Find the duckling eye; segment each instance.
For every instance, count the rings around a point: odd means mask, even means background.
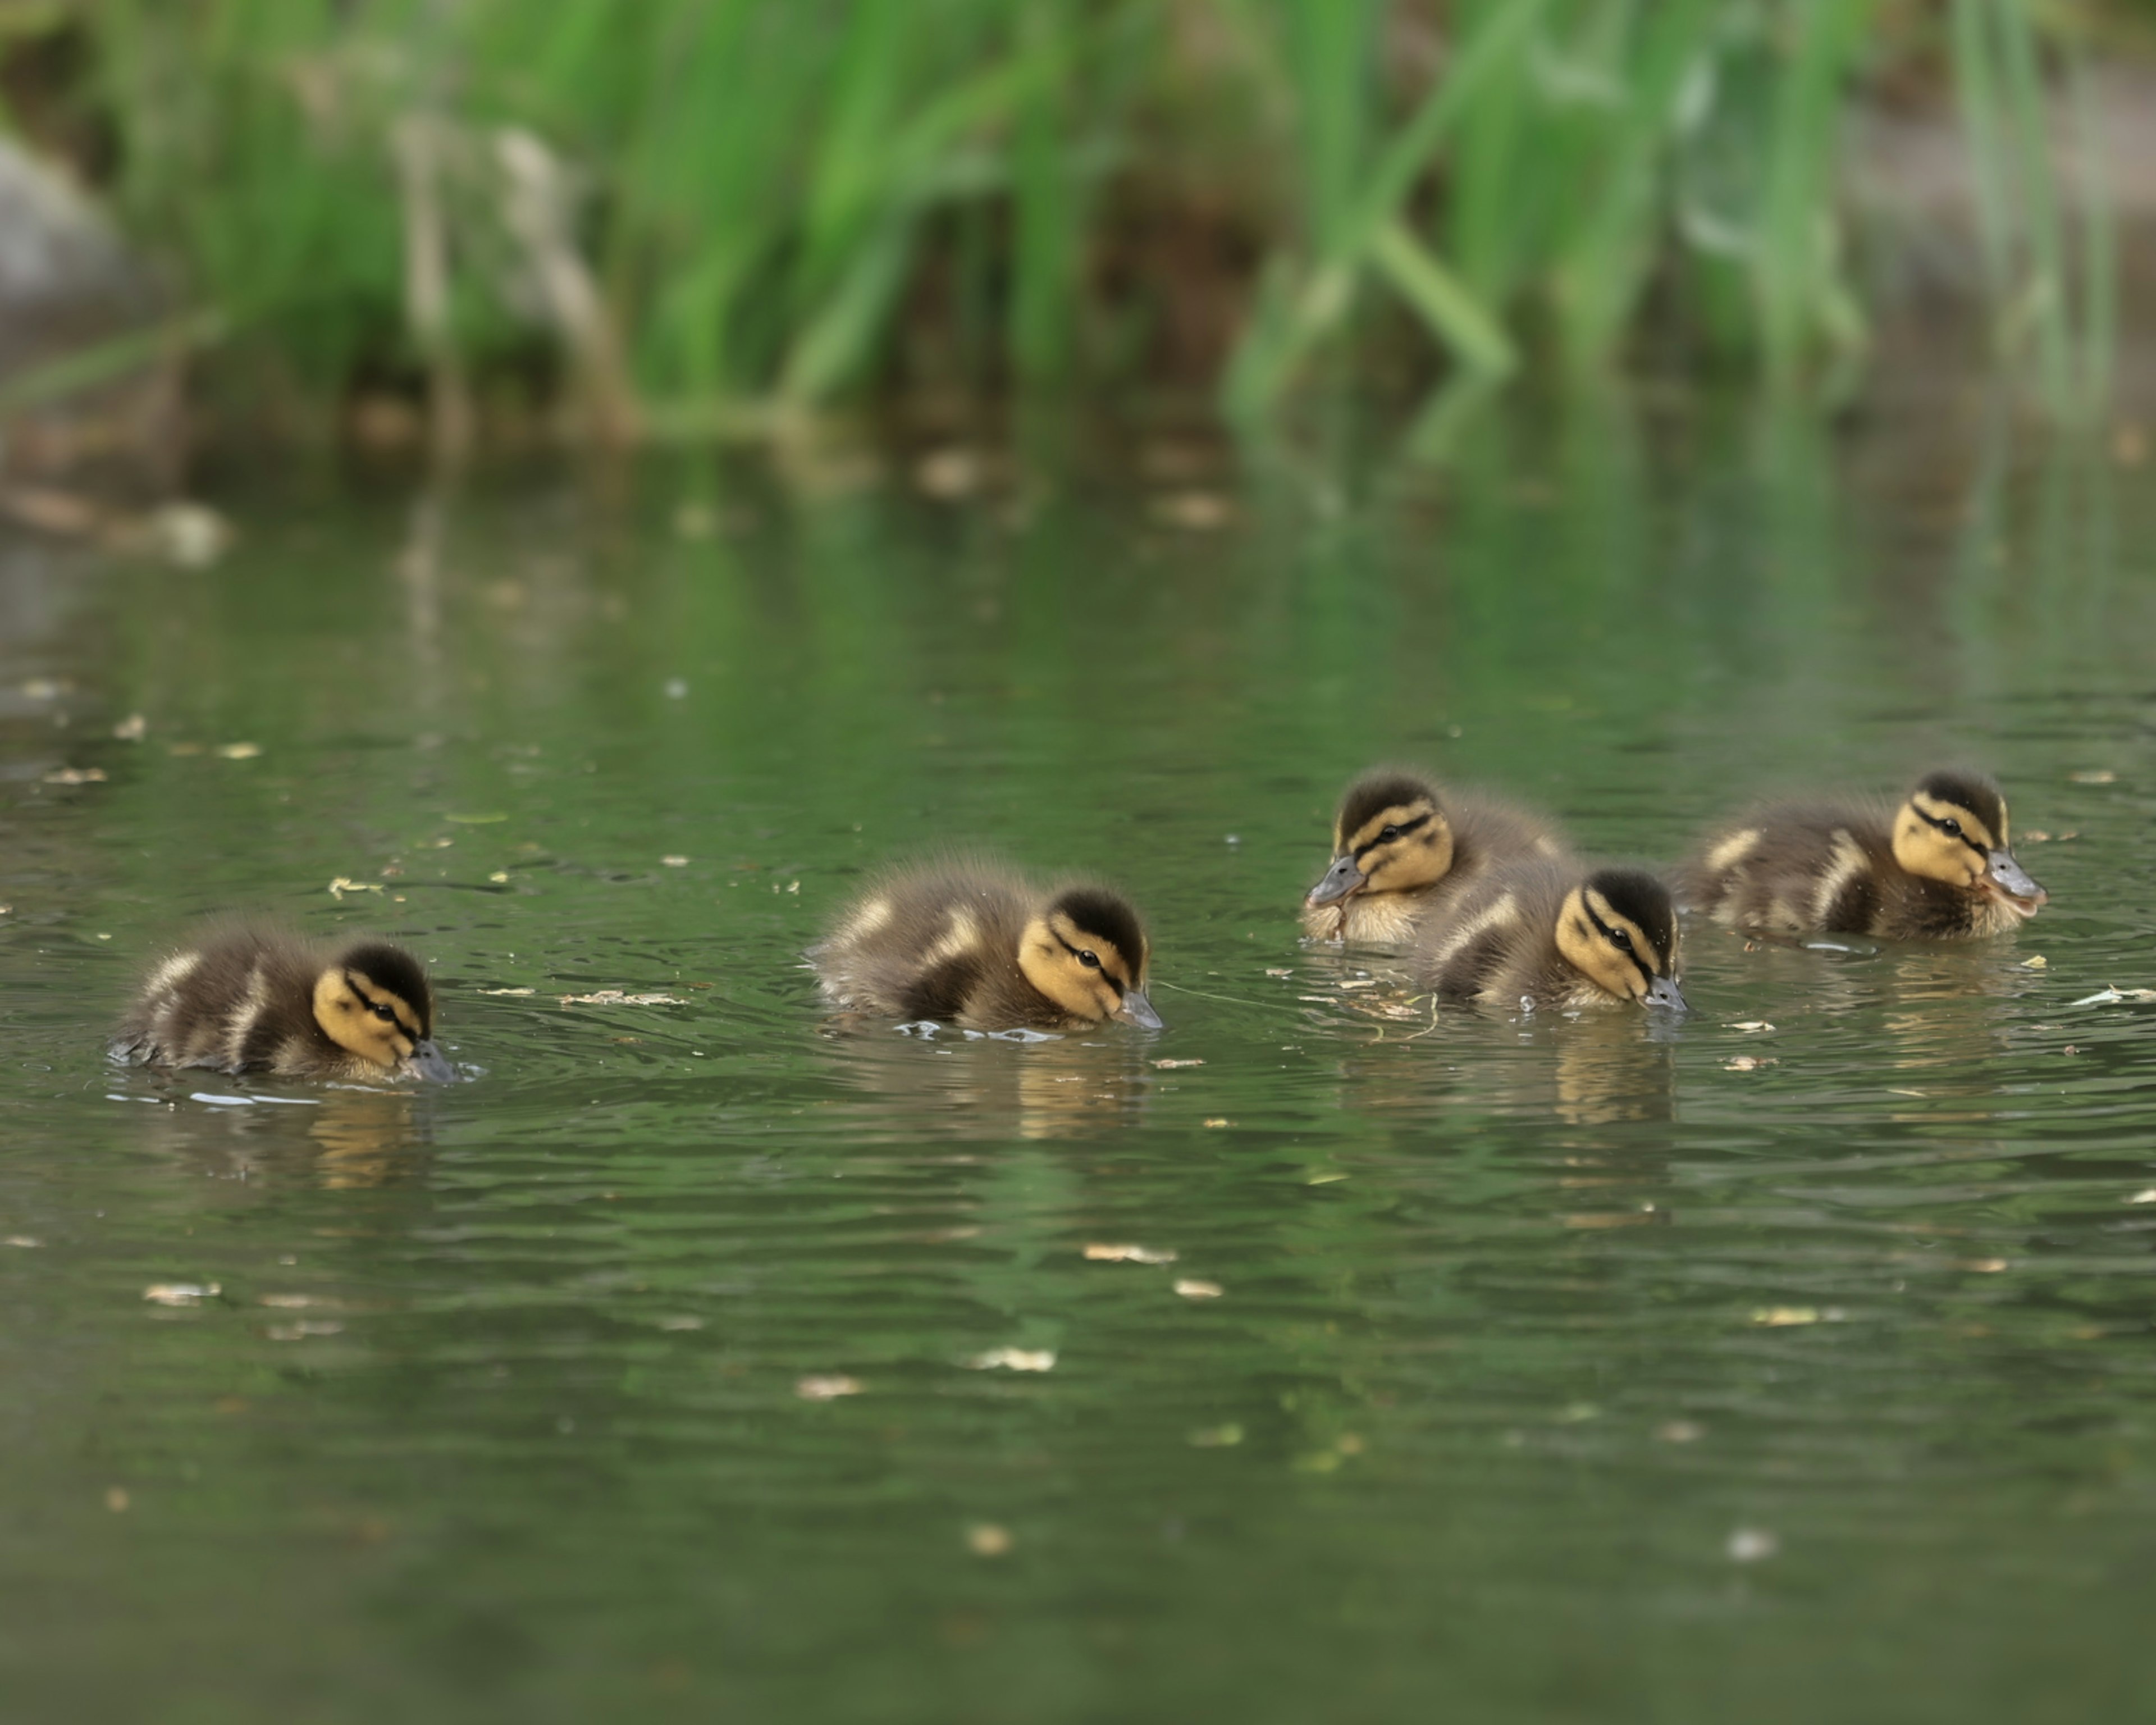
[[[1952,818],[1947,818],[1939,822],[1938,829],[1948,835],[1953,837],[1960,837],[1963,830],[1959,823]]]
[[[1620,929],[1609,931],[1609,940],[1620,950],[1630,953],[1633,949],[1633,942],[1628,932]]]
[[[1082,965],[1090,969],[1100,969],[1100,961],[1094,951],[1081,949],[1076,955]]]
[[[1399,827],[1395,824],[1389,824],[1383,828],[1378,835],[1378,842],[1387,842],[1398,839],[1401,834]]]
[[[395,1016],[393,1009],[384,1004],[370,1003],[370,1009],[377,1018],[386,1023],[395,1023]]]

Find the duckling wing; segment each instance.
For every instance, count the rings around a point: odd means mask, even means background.
[[[1876,933],[1898,867],[1893,863],[1888,818],[1881,811],[1859,806],[1786,804],[1763,809],[1717,829],[1698,846],[1681,874],[1680,895],[1687,905],[1730,927],[1793,932]]]
[[[1008,973],[1017,978],[1016,954],[1033,895],[1016,878],[990,866],[961,861],[887,875],[864,891],[809,955],[827,998],[841,1008],[884,1015],[955,1022],[981,993]]]
[[[122,1025],[116,1047],[140,1063],[214,1068],[233,1072],[275,1063],[280,1051],[295,1034],[304,1036],[311,1026],[311,989],[317,962],[304,943],[263,930],[242,927],[223,930],[161,962],[146,978]]]

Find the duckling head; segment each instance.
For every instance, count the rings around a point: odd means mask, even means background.
[[[1595,985],[1618,999],[1684,1011],[1688,1006],[1676,982],[1679,935],[1671,895],[1661,881],[1643,870],[1606,867],[1595,870],[1568,892],[1558,919],[1557,942],[1563,957]]]
[[[426,973],[417,959],[402,948],[384,942],[364,942],[345,949],[318,975],[313,993],[312,1012],[322,1030],[341,1048],[392,1075],[449,1082],[456,1075],[431,1039],[432,999]]]
[[[1435,788],[1426,781],[1410,774],[1380,771],[1357,781],[1345,792],[1336,823],[1333,861],[1325,875],[1310,891],[1306,902],[1313,908],[1338,902],[1356,893],[1406,891],[1427,886],[1443,878],[1453,865],[1454,837]]]
[[[1019,965],[1029,983],[1073,1017],[1093,1021],[1115,1017],[1150,1029],[1162,1026],[1144,991],[1149,950],[1142,923],[1133,908],[1118,895],[1099,887],[1076,886],[1062,889],[1028,925],[1020,941]]]
[[[1936,772],[1921,779],[1897,814],[1892,836],[1895,860],[1908,872],[1994,899],[2024,919],[2034,915],[2049,898],[2046,891],[2024,870],[2010,851],[2007,804],[1995,784],[1983,776],[1968,773]]]

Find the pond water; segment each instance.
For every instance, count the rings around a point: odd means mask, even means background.
[[[1235,451],[1171,424],[970,453],[843,447],[472,478],[437,490],[308,467],[212,486],[240,536],[217,567],[191,572],[18,537],[0,555],[0,1670],[12,1719],[1399,1720],[1908,1721],[2146,1717],[2156,1685],[2142,1647],[2156,1596],[2156,1006],[2089,996],[2155,984],[2156,505],[2143,470],[1934,402],[1844,429],[1654,399]],[[1763,790],[1812,784],[1889,792],[1935,762],[1992,768],[2051,906],[2015,940],[1954,947],[1766,951],[1695,925],[1681,1024],[1625,1013],[1532,1023],[1394,1006],[1371,961],[1298,946],[1295,903],[1322,868],[1339,785],[1379,759],[1538,802],[1596,852],[1668,860],[1705,819]],[[1013,1045],[828,1024],[798,954],[875,863],[960,839],[1122,882],[1150,917],[1163,1029]],[[117,1071],[102,1051],[134,976],[198,916],[238,906],[407,937],[434,967],[444,1045],[473,1081],[414,1094]]]

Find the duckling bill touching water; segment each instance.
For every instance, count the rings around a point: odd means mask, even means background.
[[[160,963],[146,978],[113,1046],[115,1056],[141,1064],[215,1069],[233,1074],[257,1070],[287,1078],[346,1081],[413,1077],[449,1082],[457,1075],[432,1040],[433,1002],[425,968],[406,949],[386,941],[362,938],[334,949],[318,947],[283,931],[244,924],[224,928]]]
[[[1709,830],[1686,870],[1682,889],[1688,905],[1732,927],[1789,933],[1845,932],[1892,940],[1982,937],[2004,932],[2037,913],[2049,896],[2011,854],[2006,801],[1992,780],[1969,772],[1934,772],[1920,780],[1897,810],[1880,806],[1787,803],[1766,807]]]
[[[1684,1010],[1687,1004],[1677,984],[1679,932],[1671,896],[1657,878],[1637,869],[1601,867],[1584,873],[1574,865],[1537,860],[1492,870],[1461,896],[1442,922],[1425,930],[1412,957],[1414,972],[1420,985],[1445,998],[1516,1010],[1630,1004]]]
[[[849,906],[828,937],[808,952],[826,999],[839,1009],[911,1019],[932,1019],[967,1029],[1081,1028],[1113,1017],[1152,1029],[1162,1024],[1144,993],[1150,950],[1138,915],[1118,894],[1097,886],[1067,886],[1045,894],[998,865],[968,858],[891,875],[874,885]]]
[[[1367,773],[1348,786],[1335,820],[1332,864],[1306,896],[1300,919],[1308,937],[1367,943],[1397,943],[1410,939],[1487,868],[1495,864],[1538,856],[1559,857],[1565,847],[1548,825],[1533,816],[1487,798],[1441,793],[1420,773],[1383,768]]]

